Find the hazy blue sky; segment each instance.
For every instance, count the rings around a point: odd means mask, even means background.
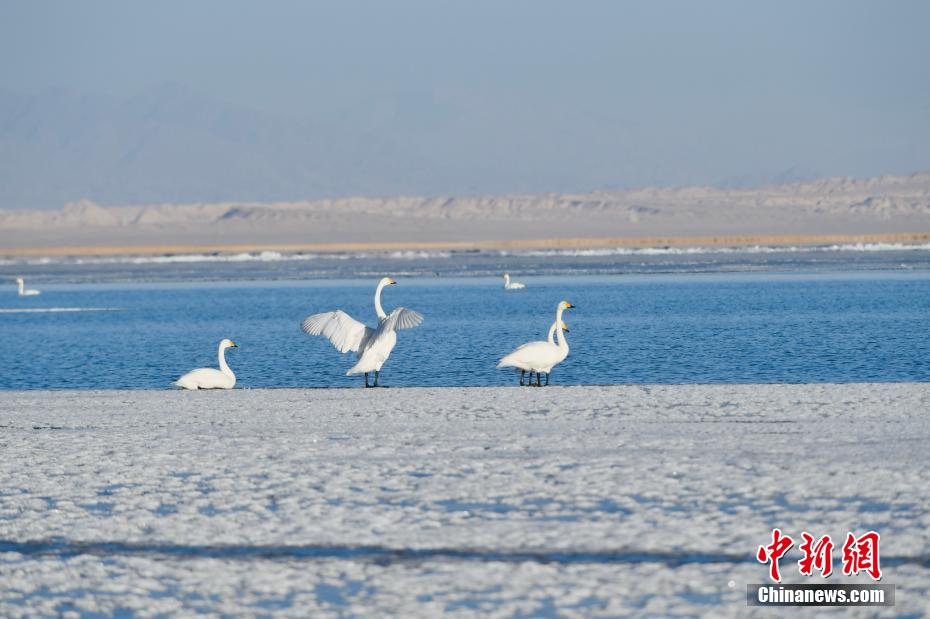
[[[750,182],[775,178],[791,168],[801,175],[906,173],[930,167],[930,1],[614,2],[464,1],[340,2],[54,2],[34,1],[0,3],[0,89],[31,94],[53,86],[129,98],[154,85],[173,81],[216,99],[276,116],[304,119],[355,139],[370,132],[406,145],[467,180],[450,183],[450,191],[506,190],[509,177],[515,190],[574,190],[649,184]]]

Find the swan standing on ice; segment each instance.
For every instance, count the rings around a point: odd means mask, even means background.
[[[562,320],[564,310],[576,307],[566,301],[562,301],[557,305],[556,318],[553,327],[557,334],[557,342],[534,341],[522,345],[500,360],[497,367],[515,367],[521,370],[520,379],[520,385],[524,384],[523,380],[525,372],[530,371],[530,386],[532,382],[532,374],[536,372],[536,386],[542,386],[540,376],[543,372],[547,375],[546,384],[549,385],[549,375],[553,367],[564,360],[569,352],[569,347],[562,331],[568,331]],[[555,328],[558,325],[563,325],[562,329]]]
[[[236,378],[226,362],[224,352],[226,348],[238,347],[236,343],[228,339],[223,339],[219,345],[218,352],[219,370],[211,368],[201,368],[193,370],[179,378],[174,384],[179,387],[190,390],[205,389],[231,389],[235,386]]]
[[[504,284],[504,288],[508,290],[522,289],[526,287],[523,283],[515,282],[511,282],[509,273],[503,273]]]
[[[347,371],[346,375],[365,373],[365,387],[379,387],[379,376],[381,368],[389,356],[396,343],[396,330],[417,327],[423,320],[423,316],[415,311],[401,307],[396,308],[389,314],[384,313],[381,303],[381,292],[386,285],[395,285],[397,281],[385,276],[379,282],[375,292],[374,305],[379,322],[377,328],[371,328],[356,320],[341,310],[337,310],[313,315],[306,317],[301,324],[301,330],[310,335],[323,335],[342,353],[351,351],[357,353],[357,363]],[[368,378],[369,372],[374,372],[374,384],[370,386]]]
[[[23,278],[19,277],[15,279],[18,286],[18,296],[34,296],[42,294],[39,290],[33,289],[24,289],[24,282]]]
[[[547,342],[552,345],[557,345],[554,336],[558,322],[553,322],[547,334]],[[562,321],[561,326],[561,330],[566,333],[568,333],[569,329],[566,323]],[[529,378],[528,384],[532,384],[533,377],[533,373],[531,370]],[[547,376],[545,385],[548,386],[549,382],[549,375],[547,372],[546,376]],[[520,384],[523,385],[523,373],[521,370],[521,380]]]

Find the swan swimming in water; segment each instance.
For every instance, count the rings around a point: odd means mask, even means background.
[[[423,316],[415,311],[401,307],[396,308],[389,314],[384,313],[381,303],[381,292],[386,285],[395,285],[397,281],[385,276],[379,282],[375,292],[374,301],[375,309],[379,322],[377,327],[371,328],[356,320],[341,310],[337,310],[308,316],[301,322],[301,330],[310,335],[323,335],[342,353],[351,351],[357,353],[357,363],[347,371],[346,376],[362,373],[365,375],[365,387],[379,387],[379,376],[381,368],[389,356],[396,343],[396,330],[412,328],[418,326],[423,320]],[[369,384],[368,376],[369,372],[374,372],[374,385]]]
[[[33,289],[24,289],[24,282],[23,278],[19,277],[15,279],[18,286],[18,296],[34,296],[42,294],[39,290]]]
[[[238,347],[236,343],[228,339],[224,339],[219,343],[218,352],[219,370],[211,368],[201,368],[193,370],[179,378],[174,384],[179,387],[190,390],[205,389],[231,389],[235,386],[236,378],[226,362],[224,352],[226,348]]]
[[[526,287],[523,283],[515,282],[511,282],[509,273],[503,273],[504,284],[504,288],[508,290],[522,289]]]
[[[546,386],[549,382],[549,377],[552,367],[562,362],[567,356],[569,352],[569,347],[562,331],[568,331],[562,320],[564,310],[576,307],[566,301],[562,301],[557,306],[555,322],[550,330],[550,338],[553,331],[557,333],[557,341],[536,341],[523,344],[500,360],[497,367],[514,367],[521,370],[520,379],[520,385],[524,384],[524,373],[530,371],[530,386],[532,383],[532,374],[536,372],[536,386],[542,386],[540,376],[543,372],[547,375]],[[563,329],[558,329],[556,325],[562,325]]]

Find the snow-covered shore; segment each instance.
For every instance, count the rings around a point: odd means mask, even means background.
[[[857,385],[760,385],[308,390],[12,392],[0,393],[0,616],[134,612],[139,616],[191,612],[320,616],[331,614],[612,616],[629,614],[742,616],[766,610],[746,608],[746,584],[766,581],[767,570],[752,557],[777,526],[799,540],[802,531],[841,538],[873,529],[882,535],[883,584],[897,584],[895,613],[930,614],[930,384],[861,384]],[[797,545],[781,564],[787,582],[825,582],[797,574]],[[829,583],[871,582],[834,574]]]

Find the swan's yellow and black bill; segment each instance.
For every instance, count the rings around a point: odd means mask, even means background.
[[[564,322],[562,322],[561,327],[564,332],[569,332],[569,330],[568,325]]]
[[[569,302],[566,302],[566,309],[573,308],[575,308],[578,307]]]
[[[230,341],[230,346],[233,347],[238,347],[237,343]]]
[[[388,283],[392,285],[397,284],[397,282],[393,279],[389,279],[389,281]]]

